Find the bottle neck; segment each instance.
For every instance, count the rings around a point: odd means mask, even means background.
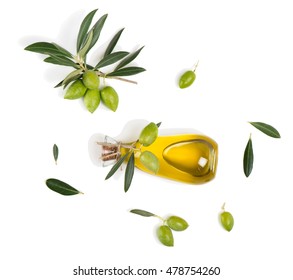
[[[113,164],[118,161],[121,157],[128,153],[131,149],[135,148],[136,147],[131,144],[127,144],[119,142],[114,143],[102,142],[97,142],[97,143],[101,148],[101,155],[100,159],[102,162],[102,166],[107,166]]]

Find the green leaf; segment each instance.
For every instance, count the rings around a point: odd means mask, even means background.
[[[80,67],[73,61],[68,58],[63,56],[58,56],[52,55],[43,60],[45,61],[44,62],[60,65],[73,67],[77,69]]]
[[[119,30],[114,36],[110,42],[104,54],[104,57],[108,56],[111,52],[112,54],[112,52],[118,41],[120,37],[122,32],[123,32],[124,28],[120,30]]]
[[[274,138],[281,138],[280,134],[279,133],[275,128],[268,124],[261,122],[250,122],[250,124],[267,135]]]
[[[60,56],[64,56],[66,51],[65,49],[60,49],[55,43],[41,42],[36,42],[26,47],[25,50],[42,54]],[[69,52],[65,55],[67,56]]]
[[[123,156],[114,164],[109,172],[106,177],[105,180],[109,179],[119,168],[122,164],[126,158],[129,154],[128,152],[127,154],[126,154]]]
[[[79,52],[87,36],[88,31],[91,24],[93,18],[95,14],[98,9],[94,9],[96,10],[91,11],[84,19],[81,24],[78,35],[77,40],[77,53]]]
[[[147,70],[143,69],[145,68],[137,67],[125,67],[127,68],[123,68],[116,71],[110,72],[112,73],[107,74],[107,76],[129,76],[134,75],[140,73]]]
[[[138,209],[133,209],[129,211],[132,213],[146,217],[156,216],[156,215],[150,212],[144,210]]]
[[[76,69],[78,70],[75,70],[69,73],[64,79],[61,83],[60,86],[63,86],[64,88],[73,81],[74,81],[80,78],[83,72],[81,69]],[[56,86],[57,87],[59,84]]]
[[[137,57],[140,52],[144,47],[144,46],[142,47],[136,51],[131,54],[119,63],[115,69],[115,71],[125,66],[131,62]]]
[[[56,165],[57,163],[59,152],[58,146],[55,144],[53,146],[53,155]]]
[[[90,45],[89,50],[94,46],[99,38],[100,34],[106,20],[108,15],[106,14],[102,16],[96,23],[92,28],[93,32],[93,38]]]
[[[86,39],[85,42],[85,43],[81,49],[78,53],[78,57],[79,57],[83,60],[84,60],[87,53],[89,51],[90,45],[93,39],[93,30],[91,30],[88,34]]]
[[[125,170],[124,187],[124,191],[126,192],[128,191],[131,184],[134,173],[134,166],[135,168],[134,159],[134,154],[132,151],[132,154],[131,154]]]
[[[55,43],[51,43],[60,51],[60,56],[61,54],[63,55],[70,58],[73,58],[73,55],[68,51],[62,47]]]
[[[58,87],[62,86],[63,80],[61,81],[56,85],[55,84],[54,88],[58,88]]]
[[[95,69],[99,69],[99,68],[107,66],[112,64],[118,61],[130,53],[123,51],[118,51],[120,52],[115,52],[108,55],[99,61],[99,62],[95,67]]]
[[[94,67],[88,64],[86,64],[86,68],[89,70],[94,70]]]
[[[64,182],[57,179],[51,178],[46,180],[46,184],[48,188],[60,194],[68,196],[73,195],[80,194],[84,194],[68,184]]]
[[[244,172],[247,178],[251,173],[253,168],[253,164],[254,158],[252,142],[251,137],[250,137],[247,144],[244,152],[243,165]]]

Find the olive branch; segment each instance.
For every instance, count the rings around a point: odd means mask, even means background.
[[[133,76],[146,70],[144,68],[136,66],[131,66],[130,64],[140,53],[144,46],[131,53],[127,51],[115,51],[115,48],[124,28],[120,29],[113,37],[110,41],[101,59],[94,65],[88,64],[87,59],[88,54],[92,48],[96,45],[108,15],[106,13],[102,16],[92,25],[93,19],[98,9],[95,9],[86,15],[80,26],[76,41],[76,53],[75,55],[59,45],[53,42],[38,42],[28,45],[25,50],[46,55],[44,62],[55,64],[60,66],[64,66],[74,68],[63,80],[58,83],[55,87],[63,87],[64,89],[73,82],[82,79],[84,73],[90,70],[95,72],[98,77],[103,78],[114,79],[135,84],[138,82],[131,80],[124,78],[126,76]],[[107,72],[100,70],[107,66],[113,66],[111,71]],[[85,92],[82,94],[77,98],[84,96]],[[70,99],[76,99],[76,97]]]

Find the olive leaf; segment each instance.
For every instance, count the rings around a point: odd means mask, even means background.
[[[156,216],[156,215],[150,212],[144,210],[138,209],[134,209],[130,210],[130,212],[141,216],[147,217]]]
[[[25,50],[38,53],[47,55],[66,56],[68,56],[68,53],[71,54],[68,52],[66,50],[66,55],[65,54],[65,52],[58,47],[54,43],[42,42],[36,42],[26,47]]]
[[[249,122],[249,123],[262,132],[267,135],[274,138],[281,138],[280,134],[275,128],[268,124],[261,122]]]
[[[129,152],[127,153],[118,160],[113,166],[107,175],[105,179],[106,180],[110,178],[119,168],[122,164],[129,154]]]
[[[244,172],[247,178],[250,174],[252,172],[253,166],[254,157],[251,136],[250,137],[248,141],[244,152],[243,165]]]
[[[79,52],[82,46],[83,45],[84,45],[85,38],[87,37],[87,34],[93,18],[95,14],[98,9],[96,9],[87,14],[87,15],[82,22],[78,33],[77,40],[77,52]]]
[[[57,163],[59,152],[58,146],[55,144],[53,146],[53,155],[56,165]]]
[[[67,196],[79,194],[84,194],[68,184],[60,180],[52,178],[46,180],[46,184],[48,188],[60,194]]]
[[[93,30],[91,30],[88,34],[86,38],[85,43],[84,45],[78,53],[78,57],[84,60],[87,53],[88,52],[93,39]]]
[[[123,32],[124,28],[123,28],[117,32],[112,39],[109,44],[107,48],[106,49],[105,54],[104,52],[104,57],[108,56],[111,52],[112,54],[112,52],[118,41],[120,37],[122,32]]]
[[[121,68],[125,66],[134,60],[138,55],[144,47],[144,46],[142,47],[136,51],[131,54],[119,63],[114,70],[115,71],[116,71]]]
[[[106,20],[108,15],[106,14],[104,14],[95,24],[92,28],[93,34],[93,38],[89,48],[89,50],[95,45],[98,40],[102,29]]]
[[[145,68],[139,67],[125,67],[127,68],[123,68],[112,72],[107,74],[107,76],[129,76],[134,75],[140,73],[147,70],[143,69]]]
[[[44,59],[44,62],[60,65],[64,66],[68,66],[73,67],[77,69],[80,67],[73,61],[68,58],[63,56],[58,56],[52,55]]]
[[[73,55],[68,51],[62,47],[55,43],[51,43],[59,50],[61,56],[62,55],[63,55],[69,58],[73,58]]]
[[[125,170],[124,187],[124,191],[126,192],[128,191],[132,181],[134,173],[134,166],[135,168],[134,159],[134,152],[131,153],[131,154]]]
[[[120,52],[115,52],[110,54],[106,56],[102,59],[99,62],[95,67],[94,69],[99,69],[99,68],[107,66],[112,64],[118,61],[123,58],[130,53],[123,51],[118,51]]]
[[[71,72],[67,75],[63,81],[61,81],[60,86],[63,86],[65,89],[67,85],[72,82],[80,78],[83,72],[81,69],[76,69],[78,70],[75,70]],[[60,85],[59,84],[57,85],[56,86],[56,87]]]

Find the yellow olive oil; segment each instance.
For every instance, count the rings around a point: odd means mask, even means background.
[[[155,142],[148,147],[140,146],[139,147],[142,152],[146,150],[152,152],[159,160],[159,170],[155,175],[170,179],[192,184],[201,184],[212,180],[215,176],[217,164],[218,147],[216,142],[210,138],[204,135],[190,134],[180,134],[178,135],[159,135]],[[145,167],[139,160],[139,151],[135,160],[135,166],[141,170],[151,174],[155,174]],[[128,149],[121,148],[121,155],[123,156],[128,150]]]
[[[89,151],[93,162],[99,166],[107,166],[115,164],[118,160],[130,151],[134,152],[135,158],[134,162],[136,167],[141,170],[148,173],[169,179],[191,184],[201,184],[212,180],[216,174],[218,154],[218,144],[212,139],[194,130],[187,132],[184,130],[169,130],[161,131],[155,141],[148,146],[144,146],[137,140],[139,135],[132,135],[131,139],[126,139],[125,135],[131,134],[132,129],[125,129],[125,134],[112,138],[106,135],[98,134],[93,135],[89,142]],[[148,168],[141,162],[140,157],[144,151],[149,151],[158,159],[159,165],[158,171],[155,173]]]

